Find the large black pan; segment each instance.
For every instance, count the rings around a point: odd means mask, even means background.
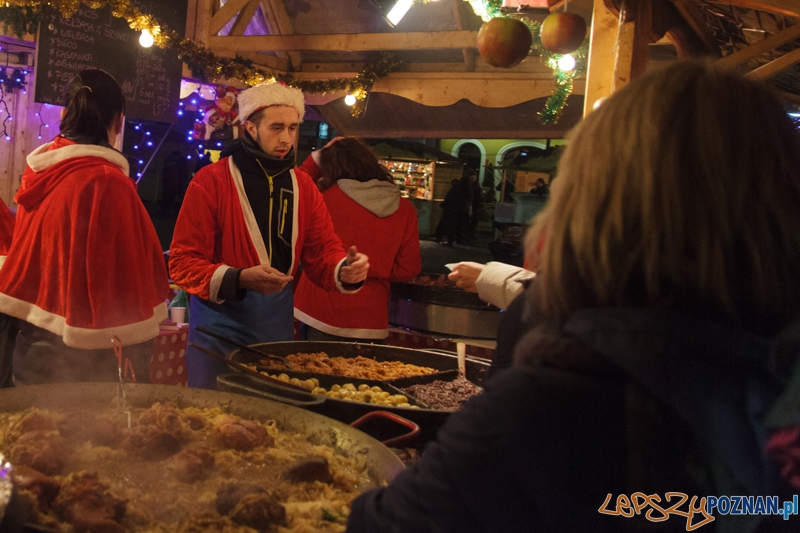
[[[480,299],[477,294],[455,287],[447,287],[426,285],[406,282],[391,282],[391,293],[393,297],[412,300],[417,302],[473,309],[490,310],[499,311],[496,307],[490,305]],[[426,274],[434,278],[438,274]]]
[[[377,361],[394,361],[432,368],[441,372],[458,369],[458,360],[455,354],[390,346],[361,343],[338,342],[297,341],[251,344],[250,348],[264,353],[283,357],[298,353],[311,353],[324,352],[330,357],[342,357],[353,358],[359,356],[373,359]],[[488,375],[489,361],[467,356],[466,361],[466,377],[471,381],[480,385]],[[229,353],[228,357],[235,361],[248,364],[256,364],[260,357],[251,351],[236,349]]]
[[[419,425],[421,434],[415,445],[421,446],[434,438],[439,428],[445,423],[451,412],[431,409],[410,409],[347,401],[312,395],[284,388],[270,382],[268,390],[263,387],[254,387],[250,384],[225,377],[217,385],[225,389],[245,394],[253,394],[265,397],[314,411],[347,423],[352,422],[370,411],[385,410],[403,417]],[[251,349],[284,357],[292,354],[324,352],[330,357],[353,357],[360,356],[372,358],[378,361],[396,361],[434,368],[442,373],[423,376],[428,379],[403,378],[403,387],[419,382],[426,384],[438,376],[445,380],[452,380],[458,366],[457,356],[449,354],[389,346],[355,343],[332,342],[289,341],[251,345]],[[466,377],[475,384],[482,384],[488,373],[489,362],[477,358],[466,357]],[[302,377],[317,377],[321,382],[354,383],[372,383],[367,380],[338,376],[334,377],[320,374],[304,373]],[[229,354],[229,358],[238,362],[256,364],[260,357],[251,351],[237,349]],[[393,380],[384,380],[387,385],[392,386]],[[314,398],[324,400],[322,404],[314,402]],[[273,369],[271,373],[280,373],[284,370]]]
[[[202,389],[192,389],[163,385],[139,384],[126,384],[126,393],[129,404],[136,407],[149,407],[155,402],[172,402],[182,408],[192,406],[201,408],[222,406],[226,411],[244,418],[259,420],[274,419],[281,429],[298,432],[307,436],[311,442],[329,445],[345,456],[363,461],[371,478],[378,485],[389,481],[404,468],[403,464],[388,448],[369,436],[336,420],[282,403],[246,396]],[[32,407],[58,409],[106,406],[116,398],[116,383],[79,383],[29,386],[0,390],[0,412],[17,411]]]

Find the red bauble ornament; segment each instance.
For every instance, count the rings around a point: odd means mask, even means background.
[[[585,20],[579,15],[574,13],[557,12],[549,14],[542,23],[540,33],[542,45],[550,52],[561,54],[566,54],[572,52],[580,47],[586,35],[587,27]]]
[[[477,46],[480,54],[488,64],[496,67],[509,68],[517,65],[528,56],[532,42],[532,38],[529,28],[523,23],[516,19],[499,17],[490,20],[482,25],[478,33]]]

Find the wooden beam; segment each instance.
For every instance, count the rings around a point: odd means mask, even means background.
[[[273,23],[272,27],[277,30],[272,34],[285,35],[290,35],[294,34],[294,30],[287,12],[282,0],[263,0],[262,5],[265,5]],[[301,70],[303,59],[301,52],[289,50],[288,57],[294,70]]]
[[[506,78],[486,74],[466,73],[456,76],[432,76],[424,77],[417,73],[394,73],[376,81],[372,91],[390,93],[428,106],[445,106],[454,104],[464,98],[481,107],[506,107],[516,105],[529,100],[550,96],[555,88],[554,79],[534,79],[529,76]],[[345,95],[344,91],[324,94],[306,94],[306,104],[311,105],[322,105]],[[573,86],[573,94],[583,94],[585,90],[585,80],[577,79]]]
[[[184,37],[188,39],[194,39],[196,23],[198,3],[198,0],[189,0],[187,4],[187,13],[185,29],[184,33]]]
[[[643,74],[646,68],[649,42],[652,31],[652,19],[651,0],[639,0],[633,6],[633,22],[623,22],[620,28],[615,61],[612,91],[615,92]]]
[[[261,0],[261,6],[265,17],[265,21],[270,35],[280,35],[281,32],[276,21],[277,17],[273,12],[271,5],[266,0]],[[288,52],[283,51],[274,52],[278,57],[287,61],[287,65],[291,65]]]
[[[714,36],[705,20],[701,11],[691,0],[670,0],[677,11],[708,50],[714,52],[716,56],[720,56],[719,48],[714,41]]]
[[[288,35],[224,37],[216,36],[209,37],[209,46],[214,50],[253,51],[293,51],[304,50],[327,51],[356,51],[456,49],[474,46],[477,38],[477,31],[444,31],[440,32],[369,33],[313,35]]]
[[[800,62],[800,47],[766,64],[747,73],[746,77],[757,80],[762,80],[770,77]]]
[[[551,74],[553,69],[542,63],[537,57],[532,57],[518,65],[509,69],[501,69],[488,64],[478,55],[474,72],[493,72],[501,75],[507,73],[538,73]],[[336,73],[340,76],[352,76],[362,71],[366,63],[360,62],[338,63],[303,63],[302,73]],[[401,72],[468,72],[467,67],[464,62],[453,62],[451,63],[407,63],[403,65]]]
[[[790,93],[783,91],[779,91],[778,96],[784,100],[796,105],[800,105],[800,95],[795,95],[797,94]]]
[[[591,112],[596,101],[611,95],[614,85],[614,70],[619,23],[618,17],[607,8],[603,0],[594,0],[590,38],[586,87],[583,115],[587,115]]]
[[[288,59],[257,52],[246,52],[220,51],[216,54],[221,57],[228,57],[232,58],[237,55],[245,59],[248,59],[252,61],[258,66],[279,72],[275,72],[275,74],[288,72],[289,67],[289,63]]]
[[[251,21],[259,5],[260,0],[249,0],[246,6],[243,7],[239,13],[235,22],[229,34],[236,36],[243,35],[245,30]]]
[[[795,18],[800,17],[800,0],[725,0],[724,3],[736,6],[744,7],[760,11],[783,14],[783,15]]]
[[[461,0],[451,0],[457,30],[465,30],[466,28],[463,14],[461,10],[461,6],[464,2]],[[475,50],[472,48],[463,48],[462,53],[467,71],[475,71]]]
[[[197,0],[196,15],[194,31],[194,40],[195,40],[205,45],[210,35],[209,29],[212,17],[213,0]]]
[[[247,4],[249,0],[229,0],[226,4],[221,7],[212,17],[209,27],[209,35],[215,35]]]
[[[749,60],[775,48],[792,41],[800,38],[800,23],[797,24],[775,33],[760,41],[737,51],[716,61],[716,65],[724,69],[731,69],[740,66]]]

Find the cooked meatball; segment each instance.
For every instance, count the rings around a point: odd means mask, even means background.
[[[184,483],[194,483],[206,479],[210,474],[211,470],[214,466],[215,462],[214,456],[205,448],[195,448],[193,449],[184,449],[167,460],[167,469],[174,475],[176,479]]]
[[[313,455],[306,457],[291,465],[283,472],[282,477],[294,483],[320,481],[326,483],[333,483],[333,478],[329,469],[329,465],[327,459],[322,456]]]
[[[226,486],[219,490],[217,494],[217,498],[215,506],[220,515],[228,515],[238,504],[244,497],[253,494],[267,494],[265,489],[255,485],[234,483]]]
[[[58,473],[68,452],[65,442],[57,431],[36,430],[24,433],[9,447],[9,458],[12,464],[27,466],[47,475],[54,475]]]
[[[30,491],[37,499],[39,508],[44,512],[50,507],[60,491],[60,484],[52,477],[45,475],[35,469],[22,465],[14,465],[11,475],[12,482],[18,489]]]
[[[265,493],[251,493],[242,498],[230,514],[231,520],[236,523],[253,528],[259,531],[265,531],[273,525],[285,525],[286,513],[284,506],[271,496]]]
[[[169,457],[180,451],[182,445],[180,439],[175,435],[159,427],[143,425],[137,425],[126,432],[127,434],[121,445],[122,448],[146,460],[161,460]]]
[[[237,417],[225,417],[214,429],[214,435],[217,442],[222,448],[228,448],[240,451],[250,451],[259,446],[269,447],[273,445],[274,439],[267,431],[264,427],[251,421],[241,419]]]
[[[119,523],[126,511],[126,501],[118,499],[108,492],[108,486],[99,481],[97,474],[83,472],[69,475],[62,485],[61,490],[54,503],[53,507],[60,519],[72,524],[76,532],[103,533],[123,533],[128,530]]]
[[[55,413],[44,413],[36,409],[35,409],[20,419],[18,423],[18,427],[21,433],[25,433],[33,431],[57,431],[57,419]]]

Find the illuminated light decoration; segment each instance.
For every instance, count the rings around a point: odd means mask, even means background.
[[[187,160],[191,160],[192,158],[191,154],[188,154],[187,156]]]
[[[563,71],[570,71],[575,70],[576,62],[572,55],[568,54],[564,54],[557,62],[558,68]]]
[[[138,150],[139,149],[139,145],[134,145],[133,148],[134,150]]]
[[[145,135],[150,136],[151,134],[151,132],[150,131],[146,131],[145,134]]]
[[[394,28],[399,23],[414,3],[414,0],[398,0],[391,9],[385,16],[390,25]]]
[[[154,44],[155,40],[153,34],[147,29],[143,29],[140,36],[139,41],[140,45],[145,48],[150,48]]]
[[[138,160],[138,164],[141,165],[145,164],[144,163],[144,160],[140,160],[142,159]]]
[[[152,147],[153,146],[153,142],[151,141],[147,141],[146,145],[149,147]]]
[[[351,94],[347,94],[344,99],[344,103],[349,106],[351,106],[355,105],[356,101],[357,101],[355,96]]]

